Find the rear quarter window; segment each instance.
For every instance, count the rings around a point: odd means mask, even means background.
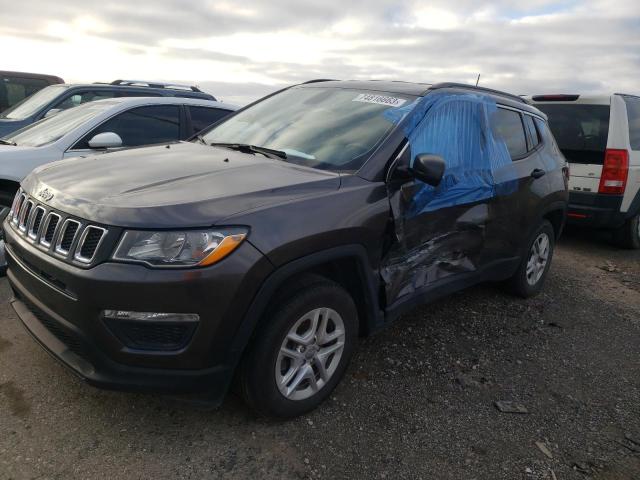
[[[630,145],[632,150],[640,150],[640,98],[624,96],[626,97],[623,97],[626,104],[629,128],[629,133]]]
[[[529,115],[523,115],[525,125],[527,129],[530,141],[530,150],[535,149],[541,143],[541,139],[538,131],[534,123],[533,117]]]

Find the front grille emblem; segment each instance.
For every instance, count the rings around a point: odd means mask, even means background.
[[[42,189],[37,195],[42,201],[47,202],[51,200],[54,196],[54,194],[47,188]]]

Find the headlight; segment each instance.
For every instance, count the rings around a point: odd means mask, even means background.
[[[228,228],[230,229],[210,230],[160,231],[138,231],[130,230],[125,232],[113,256],[113,259],[128,262],[143,263],[156,267],[206,266],[215,263],[228,255],[238,247],[247,235],[247,229],[241,228]]]

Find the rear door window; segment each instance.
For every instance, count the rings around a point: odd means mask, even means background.
[[[231,112],[227,110],[216,108],[192,106],[188,106],[189,109],[191,120],[192,129],[191,134],[195,134],[203,130],[209,126],[217,122],[217,121],[230,114]]]
[[[176,105],[155,105],[135,108],[118,115],[96,128],[75,145],[74,149],[89,149],[88,141],[99,133],[110,132],[118,134],[121,138],[125,147],[129,147],[171,142],[180,140],[180,108]]]
[[[524,157],[527,153],[527,143],[521,115],[519,112],[502,108],[498,108],[491,118],[491,126],[496,139],[504,141],[513,161]]]
[[[640,98],[635,97],[623,96],[624,100],[626,104],[628,117],[630,145],[632,150],[640,150]]]
[[[562,104],[536,104],[537,108],[547,114],[550,128],[560,149],[569,162],[573,163],[594,164],[603,164],[607,144],[609,127],[610,105]]]

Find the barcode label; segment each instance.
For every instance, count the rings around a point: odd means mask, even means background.
[[[385,105],[392,107],[398,107],[404,104],[407,100],[399,98],[388,96],[372,94],[360,94],[356,97],[352,101]]]

